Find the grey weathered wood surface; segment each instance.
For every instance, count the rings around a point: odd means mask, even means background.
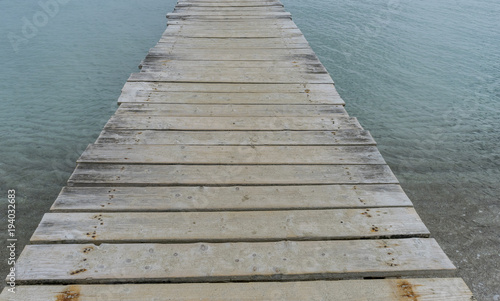
[[[200,117],[183,117],[157,116],[159,115],[145,117],[129,115],[113,115],[106,125],[105,129],[128,129],[145,130],[149,129],[162,130],[174,130],[225,131],[229,130],[234,131],[282,131],[286,130],[297,131],[308,131],[312,130],[333,131],[347,129],[362,129],[356,118],[344,117],[210,117],[206,116]]]
[[[288,165],[292,164],[299,165],[326,164],[386,164],[376,146],[253,146],[216,146],[156,145],[121,145],[93,144],[88,147],[77,161],[77,163],[105,163],[128,164],[231,164],[253,164]]]
[[[280,2],[275,0],[180,0],[172,13],[168,14],[168,27],[140,65],[141,71],[130,76],[118,101],[120,107],[93,144],[82,154],[71,177],[33,235],[17,262],[18,300],[242,300],[470,300],[471,293],[461,279],[433,277],[451,276],[455,268],[429,233],[376,147],[375,141],[356,119],[349,116],[330,76]],[[418,279],[368,279],[376,277],[427,277]],[[179,284],[153,284],[157,282],[199,282]],[[249,281],[245,283],[213,283],[229,281]],[[4,290],[2,300],[10,293]]]
[[[372,185],[363,185],[269,186],[187,187],[64,187],[51,208],[51,212],[105,212],[184,211],[245,211],[268,210],[331,209],[396,207],[411,207],[412,203],[399,185],[389,184]]]
[[[404,274],[408,276],[449,276],[455,268],[434,239],[422,238],[401,239],[318,241],[285,241],[279,242],[163,244],[142,243],[138,244],[74,244],[30,245],[25,248],[18,262],[18,284],[47,283],[92,283],[149,282],[197,282],[267,280],[338,279],[360,277],[392,277]]]
[[[329,116],[339,114],[347,114],[343,105],[256,105],[228,104],[224,105],[212,104],[160,104],[138,103],[127,103],[121,105],[115,114],[130,114],[144,116],[160,115],[177,116],[217,116],[221,117],[238,116],[264,117],[281,116],[303,116],[304,114],[308,116]]]
[[[205,73],[200,73],[195,70],[186,70],[182,72],[173,73],[163,72],[147,72],[135,73],[130,76],[129,81],[164,82],[199,82],[208,83],[212,82],[219,83],[238,83],[242,82],[255,83],[270,83],[274,84],[291,83],[300,83],[333,84],[333,81],[328,74],[318,73],[302,73],[296,74],[291,71],[288,75],[285,71],[281,74],[267,73],[263,74],[261,70],[256,72],[248,71],[243,73],[227,69],[225,70],[217,70]],[[238,55],[231,56],[231,55],[226,56],[214,53],[209,56],[220,56],[226,58],[231,58],[235,60],[239,60]],[[254,60],[262,60],[262,57],[255,57]],[[177,57],[172,57],[172,59],[180,59]],[[244,57],[241,59],[249,59],[249,57]],[[192,58],[199,57],[194,55]],[[255,55],[249,54],[253,57]],[[215,60],[220,59],[216,57]]]
[[[119,103],[143,103],[166,104],[234,104],[261,105],[306,105],[304,104],[319,105],[325,104],[332,105],[344,105],[343,101],[339,96],[325,93],[273,93],[257,92],[253,93],[221,92],[175,92],[141,91],[125,89],[118,100]]]
[[[166,186],[189,185],[205,185],[209,186],[228,185],[294,185],[349,184],[398,184],[397,180],[387,165],[157,165],[135,164],[98,164],[80,163],[67,182],[71,185],[122,185],[130,186],[137,185],[142,186],[147,185]]]
[[[367,131],[355,129],[350,130],[326,131],[174,131],[168,130],[164,131],[156,130],[103,130],[95,143],[139,144],[186,145],[312,145],[375,145],[375,141]]]
[[[331,281],[268,282],[230,283],[194,283],[172,284],[118,284],[112,285],[24,286],[18,288],[17,296],[25,301],[54,300],[71,300],[70,298],[83,301],[97,300],[118,301],[157,301],[159,297],[175,296],[175,300],[183,301],[194,300],[243,300],[248,301],[277,300],[301,301],[305,300],[316,301],[332,300],[339,301],[366,301],[368,296],[370,301],[393,301],[410,300],[443,301],[472,301],[472,295],[463,280],[459,278],[412,278],[410,279],[355,280]],[[9,296],[5,290],[3,296]]]
[[[162,243],[183,242],[277,241],[284,240],[323,240],[392,237],[428,237],[429,233],[413,208],[379,208],[375,209],[334,209],[312,210],[262,211],[220,212],[116,213],[47,213],[30,240],[34,243],[44,243],[63,242],[68,243],[111,242],[158,242]],[[260,227],[253,227],[256,223]]]

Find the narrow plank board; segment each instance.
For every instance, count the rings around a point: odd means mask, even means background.
[[[205,73],[194,70],[184,70],[180,72],[150,72],[132,73],[127,81],[165,82],[175,82],[224,83],[264,83],[268,84],[305,83],[328,84],[333,84],[333,81],[327,73],[306,73],[293,70],[290,70],[289,74],[278,72],[269,73],[260,71],[250,70],[243,72],[231,68],[219,70],[215,69]]]
[[[269,117],[274,116],[278,117],[287,116],[322,116],[343,115],[348,116],[344,106],[340,105],[293,105],[289,104],[285,105],[254,105],[226,104],[222,105],[218,104],[161,104],[139,103],[124,103],[117,109],[116,114],[130,114],[138,116],[152,116],[157,115],[180,116],[240,116],[263,117]]]
[[[362,129],[356,118],[348,117],[185,117],[151,116],[147,117],[124,115],[113,115],[106,125],[105,129],[109,129],[162,130],[187,130],[210,131],[220,130],[223,131],[254,131],[261,130],[265,131],[280,130],[328,130],[333,131],[343,129]]]
[[[81,163],[75,169],[68,182],[68,186],[91,185],[146,186],[180,186],[184,185],[199,186],[240,185],[293,185],[346,184],[399,184],[388,165],[259,165],[241,165],[237,166],[231,165],[130,165],[108,164],[95,164]]]
[[[399,185],[388,185],[329,185],[307,186],[253,186],[211,187],[64,187],[51,208],[51,212],[64,212],[87,211],[95,212],[142,211],[209,211],[274,210],[323,209],[398,207],[408,207],[413,205]]]
[[[386,164],[376,146],[204,146],[182,145],[136,145],[90,144],[77,161],[77,163],[102,163],[125,164],[192,164],[196,165],[209,164],[225,164],[285,165],[290,164],[298,165],[343,164]]]
[[[193,93],[197,92],[210,93],[218,92],[216,93],[300,93],[304,94],[317,93],[323,93],[335,95],[339,95],[338,94],[333,84],[309,84],[305,83],[297,84],[246,84],[242,83],[236,84],[220,84],[184,83],[172,83],[150,82],[127,82],[122,90],[123,91],[138,93],[136,92],[140,91],[165,92],[186,92]]]
[[[96,143],[135,144],[207,145],[340,145],[377,145],[367,130],[352,130],[326,131],[218,131],[185,131],[129,130],[103,130]]]
[[[17,285],[35,283],[85,283],[90,284],[101,283],[138,282],[199,282],[247,280],[293,280],[338,279],[358,277],[383,277],[449,275],[456,269],[433,239],[410,238],[412,239],[379,240],[276,242],[252,243],[224,243],[164,244],[103,244],[99,245],[85,244],[27,245],[19,258],[17,266]]]
[[[429,232],[413,208],[380,208],[376,209],[354,209],[262,211],[218,212],[107,213],[46,213],[31,238],[31,243],[52,243],[56,242],[69,243],[121,243],[130,242],[137,243],[152,242],[165,243],[212,242],[237,242],[295,240],[323,240],[377,238],[428,237]]]
[[[337,93],[324,93],[320,92],[302,93],[258,93],[216,92],[157,92],[154,90],[136,90],[124,89],[118,100],[118,104],[127,103],[142,103],[165,104],[209,104],[213,105],[220,104],[271,105],[344,105],[344,102]]]
[[[315,301],[333,300],[338,301],[358,301],[367,300],[368,295],[370,301],[395,301],[408,300],[445,301],[469,301],[474,300],[470,291],[462,279],[458,278],[417,278],[413,279],[348,280],[338,281],[265,282],[233,283],[153,284],[97,285],[43,286],[21,286],[17,288],[16,298],[26,301],[53,300],[71,300],[70,297],[82,301],[98,300],[115,301],[158,301],[158,296],[175,296],[175,300],[181,301],[196,300],[218,301],[223,300],[236,300],[255,301],[266,300],[270,301],[279,300],[300,301],[304,300]],[[0,298],[8,298],[10,293],[5,288]]]

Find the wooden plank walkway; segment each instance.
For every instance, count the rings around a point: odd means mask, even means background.
[[[141,72],[132,74],[123,89],[118,108],[95,143],[89,146],[78,160],[76,169],[23,251],[16,266],[18,287],[14,300],[387,300],[472,300],[471,292],[460,278],[453,278],[454,266],[430,234],[377,149],[375,141],[356,119],[348,115],[330,77],[279,0],[179,0],[174,12],[168,14],[168,27],[157,44],[140,64]],[[0,300],[11,300],[11,293],[3,290]]]

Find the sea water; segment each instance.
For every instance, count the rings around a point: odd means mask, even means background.
[[[369,0],[282,0],[286,7],[333,78],[351,116],[358,117],[362,125],[372,133],[380,150],[412,200],[423,220],[480,300],[500,300],[500,295],[500,183],[500,134],[498,118],[500,107],[500,2],[491,0],[451,0],[445,1]],[[76,160],[88,144],[93,142],[106,122],[116,109],[116,100],[125,81],[159,38],[165,26],[164,14],[173,10],[175,0],[121,0],[95,1],[57,0],[57,9],[43,5],[52,0],[4,1],[0,2],[0,59],[3,68],[0,74],[0,168],[2,237],[5,241],[7,189],[15,189],[17,204],[18,255],[74,168]],[[7,270],[7,251],[0,249],[2,273]]]

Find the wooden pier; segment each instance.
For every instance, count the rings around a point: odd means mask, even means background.
[[[76,169],[49,212],[45,216],[18,260],[16,295],[4,290],[0,298],[4,300],[408,300],[472,300],[472,295],[462,279],[453,277],[455,267],[429,233],[379,152],[370,134],[348,115],[329,75],[279,0],[180,0],[173,13],[168,14],[168,26],[161,39],[141,63],[141,72],[132,74],[123,89],[118,108],[95,143],[89,146],[78,160]]]

